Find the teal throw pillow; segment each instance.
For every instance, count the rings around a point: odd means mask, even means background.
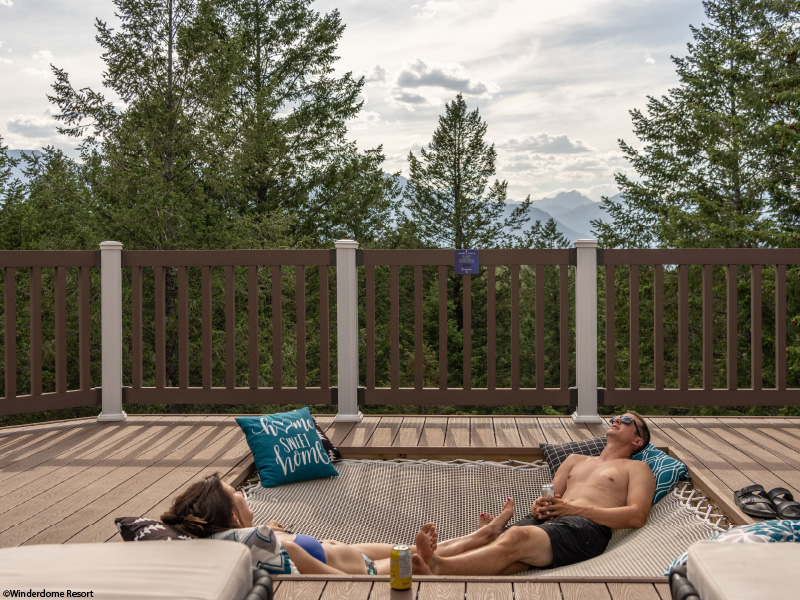
[[[735,527],[711,537],[709,541],[728,543],[763,543],[786,542],[800,542],[800,521],[794,520],[770,520],[743,526]],[[668,576],[671,569],[675,567],[685,565],[688,557],[688,551],[671,563],[664,575]]]
[[[338,476],[316,430],[315,423],[308,408],[304,408],[295,411],[252,417],[237,417],[236,420],[244,433],[254,458],[255,464],[263,487],[273,487],[288,483],[328,477]]]
[[[639,460],[647,463],[653,472],[656,482],[656,488],[653,499],[653,503],[655,503],[667,494],[675,485],[678,481],[688,478],[688,470],[685,464],[678,460],[659,450],[650,442],[646,447],[631,457],[634,460]]]

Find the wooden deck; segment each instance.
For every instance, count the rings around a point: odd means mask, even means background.
[[[113,522],[115,516],[159,516],[176,494],[190,482],[218,470],[236,484],[252,471],[252,459],[243,437],[231,415],[132,415],[124,423],[99,423],[89,418],[0,429],[0,547],[34,544],[120,541]],[[731,498],[734,490],[756,481],[768,489],[782,485],[800,497],[800,418],[751,418],[649,417],[654,443],[686,462],[697,485],[739,525],[751,520],[737,510]],[[603,425],[577,425],[568,417],[370,416],[357,424],[333,423],[333,416],[321,416],[319,422],[346,457],[407,457],[539,458],[538,443],[557,443],[603,435]],[[665,599],[670,597],[664,578],[644,581],[543,581],[502,578],[428,578],[415,582],[415,594],[394,595],[400,598],[431,599],[465,598],[528,599]],[[349,577],[343,578],[302,577],[279,580],[277,598],[331,599],[335,598],[374,599],[391,597],[386,578]]]

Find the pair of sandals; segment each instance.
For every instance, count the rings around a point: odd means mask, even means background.
[[[795,501],[791,492],[784,488],[774,488],[767,493],[762,485],[754,484],[738,490],[734,494],[735,502],[745,514],[756,518],[771,519],[800,520],[800,502]]]

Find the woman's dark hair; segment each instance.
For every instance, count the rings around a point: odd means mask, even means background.
[[[187,535],[202,538],[231,528],[234,505],[232,498],[222,485],[219,473],[215,473],[191,485],[175,499],[170,509],[161,516],[161,521],[176,528]]]

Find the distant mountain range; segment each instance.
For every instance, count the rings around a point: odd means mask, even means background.
[[[542,198],[531,203],[531,224],[539,219],[544,225],[551,217],[555,220],[558,230],[572,242],[578,239],[586,239],[593,238],[591,231],[591,220],[605,217],[601,202],[594,201],[574,190],[567,192],[562,192],[553,197]],[[42,154],[36,150],[9,150],[8,154],[11,158],[20,159],[23,152],[27,154]],[[19,178],[22,182],[26,179],[20,167],[12,168],[12,178]],[[507,216],[518,204],[512,201],[507,204]],[[401,187],[405,187],[407,179],[401,176],[400,181]],[[619,202],[621,194],[618,194],[611,199]]]

